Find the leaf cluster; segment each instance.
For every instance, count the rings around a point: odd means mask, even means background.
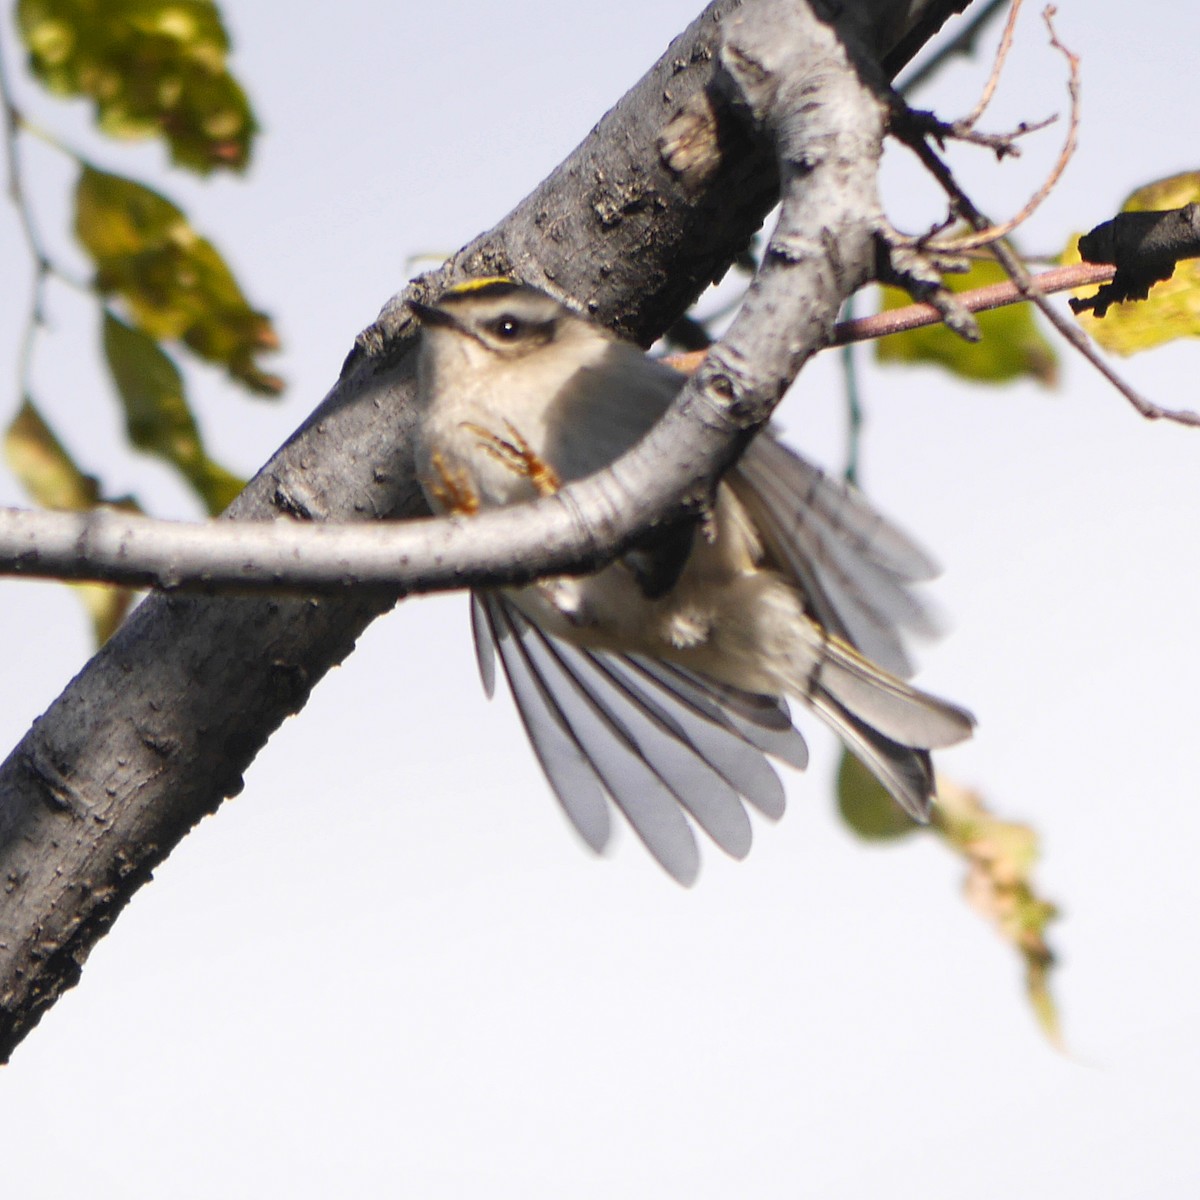
[[[18,0],[17,17],[33,74],[51,91],[61,96],[89,98],[94,104],[97,127],[112,138],[162,137],[176,165],[204,174],[218,168],[242,170],[247,165],[257,125],[247,95],[228,68],[229,39],[213,0]]]
[[[241,479],[210,457],[187,395],[186,375],[177,359],[179,350],[223,369],[231,381],[258,397],[276,396],[284,383],[258,360],[280,344],[269,317],[251,304],[223,253],[197,230],[179,205],[141,181],[98,168],[55,136],[26,123],[13,98],[8,96],[11,161],[18,173],[12,187],[31,237],[37,274],[26,341],[31,348],[44,322],[45,280],[55,278],[80,286],[37,244],[30,192],[20,174],[19,137],[38,136],[77,163],[73,228],[94,269],[85,289],[96,299],[100,345],[124,415],[130,446],[172,465],[211,515],[221,512],[243,487]],[[176,166],[205,175],[217,170],[241,171],[249,162],[257,123],[246,92],[228,68],[229,38],[213,0],[18,0],[17,21],[33,77],[55,95],[90,99],[99,131],[116,139],[160,137]],[[4,449],[10,466],[34,502],[52,508],[139,507],[131,497],[111,497],[92,473],[77,464],[67,447],[70,438],[54,431],[37,405],[27,356],[21,406],[5,433]],[[99,641],[110,635],[130,605],[129,592],[89,585],[81,589]]]

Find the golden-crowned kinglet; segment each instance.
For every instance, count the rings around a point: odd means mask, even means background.
[[[926,819],[934,787],[928,751],[964,740],[974,727],[970,713],[905,684],[910,668],[898,633],[901,626],[920,630],[929,618],[906,586],[936,573],[928,557],[852,488],[829,478],[763,432],[720,483],[708,527],[664,533],[592,576],[550,578],[527,586],[481,591],[472,597],[472,622],[483,681],[491,694],[497,650],[529,737],[557,797],[587,844],[600,850],[609,836],[609,796],[668,873],[688,884],[698,872],[698,850],[686,812],[729,854],[742,857],[752,836],[742,798],[773,818],[783,813],[783,790],[765,755],[804,767],[808,750],[788,715],[787,694],[812,708],[869,768],[907,813]],[[423,326],[418,362],[417,471],[434,510],[468,512],[543,495],[608,465],[649,430],[682,386],[684,376],[534,288],[499,277],[454,286],[432,304],[413,304]]]

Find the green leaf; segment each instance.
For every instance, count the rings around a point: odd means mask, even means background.
[[[226,507],[243,487],[243,482],[206,455],[197,425],[186,401],[182,377],[174,362],[153,338],[106,313],[103,318],[103,342],[106,358],[125,410],[128,434],[133,445],[173,464],[202,498],[210,514],[216,515]]]
[[[194,230],[182,210],[159,193],[128,178],[83,167],[76,190],[75,233],[96,265],[96,285],[103,293],[121,295],[134,322],[153,339],[179,339],[201,357],[224,366],[232,377],[259,394],[273,395],[282,390],[282,380],[260,369],[255,359],[259,353],[278,348],[278,339],[268,316],[251,308],[230,269],[213,245]]]
[[[1181,338],[1200,336],[1200,259],[1177,263],[1171,279],[1154,284],[1147,299],[1114,304],[1102,319],[1089,312],[1076,314],[1080,324],[1101,346],[1110,352],[1126,356]],[[1121,211],[1163,211],[1200,201],[1200,172],[1189,172],[1160,180],[1134,191],[1121,206]],[[1061,261],[1066,264],[1079,262],[1078,235],[1072,235]],[[1094,293],[1094,288],[1079,290],[1078,295]]]
[[[5,434],[4,449],[6,460],[25,490],[37,504],[50,509],[73,511],[91,509],[101,503],[99,486],[95,478],[82,472],[71,458],[30,399],[26,398]],[[90,616],[97,645],[103,644],[122,621],[136,595],[131,589],[96,583],[70,584]],[[127,498],[114,504],[127,510],[138,511],[137,504]]]
[[[230,42],[213,0],[18,0],[17,13],[20,31],[29,53],[31,70],[53,93],[87,97],[95,103],[97,124],[103,132],[118,138],[163,137],[176,164],[206,175],[215,168],[242,170],[247,165],[257,124],[245,92],[226,67]]]
[[[837,798],[840,815],[851,830],[864,840],[873,841],[891,840],[903,837],[923,828],[900,808],[875,777],[852,753],[843,750],[837,778]]]
[[[983,340],[970,344],[940,324],[884,337],[876,343],[876,355],[880,362],[926,363],[938,365],[961,377],[977,382],[1002,383],[1028,377],[1048,387],[1057,383],[1058,365],[1054,349],[1035,323],[1031,305],[1020,303],[976,315]],[[1003,267],[993,261],[975,261],[966,274],[946,276],[945,281],[950,291],[961,292],[1007,280]],[[882,309],[888,310],[909,305],[912,300],[901,290],[884,286]]]

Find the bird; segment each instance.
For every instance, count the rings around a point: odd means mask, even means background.
[[[701,864],[694,825],[734,859],[749,853],[752,831],[746,804],[777,820],[784,811],[784,790],[770,759],[804,769],[808,745],[792,721],[789,699],[813,711],[869,769],[904,811],[920,822],[928,819],[935,788],[930,752],[968,739],[976,722],[967,710],[913,687],[901,631],[934,632],[934,622],[909,588],[938,572],[929,556],[853,487],[792,452],[770,427],[760,432],[721,479],[705,519],[654,533],[590,576],[554,576],[523,585],[477,589],[471,595],[471,623],[483,688],[493,695],[498,657],[533,749],[554,794],[585,843],[599,853],[609,842],[614,804],[661,866],[685,887],[695,881]],[[430,300],[409,301],[419,321],[414,452],[417,476],[433,512],[467,514],[547,495],[610,464],[645,435],[676,397],[686,376],[540,289],[504,275],[455,283]]]

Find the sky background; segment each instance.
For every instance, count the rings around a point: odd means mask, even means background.
[[[411,601],[373,627],[248,771],[245,791],[186,838],[95,950],[82,977],[0,1071],[0,1174],[5,1194],[24,1197],[633,1196],[1145,1198],[1194,1197],[1200,1178],[1195,1080],[1200,1075],[1196,740],[1198,431],[1145,423],[1087,366],[1066,359],[1061,388],[966,389],[927,369],[866,373],[865,486],[946,565],[931,593],[953,628],[923,654],[922,685],[970,706],[981,721],[974,741],[938,757],[942,769],[1042,835],[1039,886],[1065,913],[1052,932],[1067,1053],[1049,1047],[1024,1003],[1016,958],[960,898],[961,866],[926,837],[881,850],[856,843],[832,811],[833,741],[804,717],[815,758],[806,775],[788,774],[789,812],[776,827],[758,820],[750,858],[735,864],[707,845],[697,887],[676,887],[623,828],[602,860],[582,849],[550,797],[505,695],[487,704],[475,678],[462,597]],[[233,260],[253,301],[278,318],[289,391],[280,404],[247,401],[206,369],[189,377],[213,455],[249,475],[323,397],[356,333],[406,280],[410,255],[448,253],[497,220],[558,163],[699,10],[698,0],[610,0],[602,10],[548,2],[405,4],[358,0],[297,6],[260,0],[226,7],[239,72],[265,127],[248,179],[202,181],[165,172],[161,150],[94,139],[83,106],[47,101],[22,81],[22,102],[108,167],[157,182]],[[1062,184],[1021,234],[1026,249],[1047,253],[1109,215],[1133,186],[1196,166],[1200,113],[1191,101],[1200,9],[1153,1],[1131,14],[1114,0],[1060,0],[1059,34],[1084,60],[1081,147]],[[110,494],[133,489],[162,515],[199,515],[167,469],[122,449],[121,418],[98,359],[95,310],[60,287],[35,367],[37,399]],[[13,581],[0,585],[0,742],[12,746],[88,657],[89,628],[66,588]],[[988,129],[1064,110],[1064,72],[1031,5]],[[793,443],[837,469],[844,453],[843,400],[832,356],[808,369],[780,412]],[[995,217],[1018,210],[1057,153],[1062,128],[1040,135],[1015,166],[956,151],[960,179]],[[13,214],[0,212],[0,379],[13,381],[30,268]],[[1162,403],[1196,406],[1197,349],[1183,344],[1122,366],[1129,378]],[[83,265],[66,232],[69,169],[50,152],[29,150],[41,226],[67,261]],[[885,163],[886,206],[897,226],[920,230],[939,216],[932,191],[894,150]],[[916,100],[951,118],[971,108],[989,68],[985,60],[957,65]],[[12,482],[0,476],[0,503],[21,501]]]

